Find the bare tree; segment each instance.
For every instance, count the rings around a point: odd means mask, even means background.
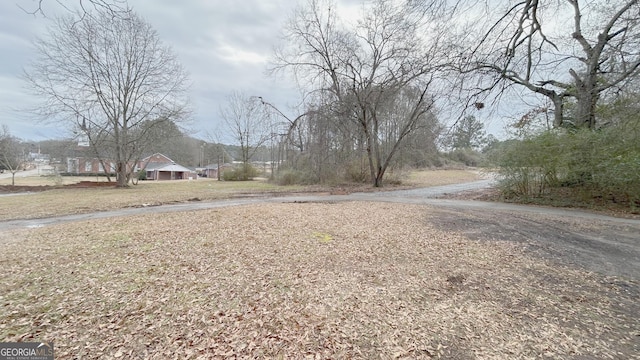
[[[423,117],[428,115],[434,103],[430,90],[441,65],[442,45],[438,40],[445,30],[433,25],[436,18],[445,16],[443,3],[437,1],[422,3],[417,7],[413,1],[403,2],[388,0],[377,0],[367,7],[363,19],[354,27],[347,27],[341,23],[335,11],[335,5],[317,0],[310,0],[306,6],[295,13],[285,30],[286,37],[291,40],[287,47],[277,52],[275,70],[289,69],[303,82],[310,84],[309,93],[322,92],[328,94],[322,98],[327,99],[344,120],[357,124],[360,134],[361,144],[367,155],[370,178],[374,186],[382,186],[382,180],[403,140],[412,132]],[[385,125],[393,121],[396,131],[385,134]],[[401,103],[409,110],[401,113],[393,110]]]
[[[253,96],[247,96],[240,92],[234,92],[228,96],[226,106],[220,109],[220,115],[225,122],[230,135],[232,136],[240,147],[241,156],[241,160],[244,166],[244,171],[247,172],[250,162],[258,149],[269,141],[272,137],[269,112],[265,108],[261,99]]]
[[[596,107],[600,99],[609,93],[617,93],[624,90],[628,81],[639,73],[640,61],[640,2],[636,0],[589,1],[573,0],[521,0],[504,2],[471,0],[471,4],[482,10],[478,3],[485,3],[484,12],[475,18],[472,26],[464,30],[470,51],[460,50],[463,72],[480,74],[485,80],[476,88],[477,94],[497,89],[501,92],[514,85],[548,98],[554,105],[554,127],[570,125],[594,129],[596,125]],[[471,35],[479,33],[479,38]]]
[[[44,7],[44,3],[55,3],[59,6],[71,12],[74,12],[72,8],[74,3],[79,6],[83,14],[90,14],[92,9],[97,10],[105,11],[114,16],[119,15],[127,14],[128,12],[125,0],[74,0],[76,1],[51,0],[47,1],[43,0],[38,0],[36,5],[27,8],[19,6],[24,11],[29,14],[47,16]]]
[[[22,167],[24,170],[24,166],[27,160],[25,153],[25,149],[20,140],[11,135],[9,129],[6,125],[3,125],[0,134],[0,169],[9,171],[12,175],[12,185],[15,185],[15,175]]]
[[[152,120],[163,119],[180,122],[186,114],[186,74],[169,48],[162,45],[157,33],[137,15],[130,11],[126,17],[113,17],[107,9],[99,9],[91,16],[70,16],[59,18],[47,37],[36,40],[37,59],[26,72],[26,79],[36,95],[43,99],[43,104],[35,110],[46,119],[56,119],[84,132],[101,152],[114,159],[117,185],[126,187],[134,169],[133,165],[145,151],[144,137],[154,128]]]

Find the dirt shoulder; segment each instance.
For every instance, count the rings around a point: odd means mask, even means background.
[[[517,199],[505,199],[497,188],[484,188],[482,189],[475,189],[456,192],[451,192],[437,196],[442,199],[463,200],[498,202],[513,204],[519,204],[531,206],[541,206],[561,208],[562,209],[587,211],[599,214],[617,217],[640,220],[640,212],[636,209],[630,208],[628,204],[624,204],[608,201],[591,202],[589,203],[573,201],[569,199],[551,201],[551,199],[539,199],[535,201],[522,202]]]

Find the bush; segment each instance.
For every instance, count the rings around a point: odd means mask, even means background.
[[[446,154],[446,157],[456,163],[462,164],[466,166],[474,167],[478,166],[483,162],[483,158],[482,154],[478,152],[471,149],[457,149],[453,151]]]
[[[296,170],[292,169],[283,169],[285,170],[278,171],[274,179],[275,183],[279,185],[295,185],[304,183],[305,174],[301,171]]]
[[[637,126],[626,125],[600,129],[596,131],[581,129],[569,132],[560,130],[549,131],[525,140],[512,142],[501,150],[496,160],[499,167],[499,186],[505,196],[539,197],[561,188],[568,189],[570,194],[587,198],[608,198],[618,202],[626,202],[635,208],[640,200],[640,139]]]
[[[348,182],[361,183],[365,183],[370,181],[370,170],[367,164],[366,166],[362,165],[364,160],[355,160],[357,161],[352,161],[344,165],[344,170],[343,176],[344,180]]]
[[[499,186],[506,197],[520,196],[526,198],[540,196],[558,183],[558,166],[563,156],[561,147],[562,141],[559,135],[554,132],[548,132],[539,136],[518,142],[513,142],[505,146],[496,160],[499,167]]]
[[[258,176],[258,170],[250,164],[244,164],[240,166],[233,169],[225,170],[222,174],[223,179],[226,181],[243,181],[252,180],[253,178]]]

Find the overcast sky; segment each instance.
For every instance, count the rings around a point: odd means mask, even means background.
[[[286,114],[296,117],[291,107],[299,102],[298,93],[293,85],[285,79],[264,75],[274,48],[280,40],[280,33],[284,22],[297,2],[290,0],[246,0],[238,1],[216,0],[129,0],[129,5],[157,30],[163,42],[171,46],[190,76],[192,84],[190,94],[194,112],[191,127],[196,137],[214,141],[216,137],[225,142],[224,129],[219,120],[219,108],[225,104],[225,98],[233,91],[242,91],[248,95],[262,96]],[[38,36],[45,36],[50,19],[39,16],[30,15],[19,7],[29,10],[35,9],[37,0],[1,0],[0,8],[0,124],[6,124],[13,135],[23,139],[37,141],[71,136],[67,130],[56,125],[39,123],[21,110],[29,107],[31,99],[20,76],[34,55],[32,41]],[[55,0],[44,0],[43,8],[48,18],[65,11]],[[341,0],[341,7],[350,13],[360,8],[360,0]],[[76,5],[80,0],[61,0],[65,4]]]
[[[293,119],[298,115],[292,107],[300,102],[300,96],[293,83],[282,77],[274,78],[265,74],[275,46],[281,42],[281,30],[287,18],[300,0],[245,0],[239,1],[217,0],[129,0],[129,5],[157,30],[162,41],[171,46],[190,76],[191,84],[190,97],[194,111],[190,128],[193,136],[209,141],[232,143],[219,117],[219,108],[225,105],[226,97],[234,91],[241,91],[248,95],[261,96]],[[48,25],[53,17],[66,11],[58,2],[76,6],[81,0],[43,0],[43,9],[47,17],[31,15],[21,9],[34,10],[38,0],[0,0],[0,125],[6,124],[13,135],[25,140],[36,141],[47,139],[69,138],[71,135],[66,127],[38,122],[30,115],[24,111],[34,100],[29,94],[25,83],[20,77],[25,67],[34,57],[32,42],[37,36],[46,36]],[[343,20],[354,22],[362,7],[362,0],[338,0],[338,9]],[[503,130],[500,122],[488,119],[481,119],[488,127],[489,132],[497,134]]]

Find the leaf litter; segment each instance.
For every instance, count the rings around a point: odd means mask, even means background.
[[[640,337],[638,321],[628,306],[634,301],[607,284],[599,275],[553,264],[526,255],[519,245],[506,242],[476,242],[452,232],[442,232],[429,224],[430,207],[352,202],[336,204],[265,204],[212,210],[96,220],[13,232],[12,236],[22,240],[8,242],[0,256],[4,271],[0,277],[0,338],[4,341],[54,341],[57,359],[88,358],[202,359],[217,358],[308,358],[419,359],[442,358],[466,359],[591,358],[638,358]]]

